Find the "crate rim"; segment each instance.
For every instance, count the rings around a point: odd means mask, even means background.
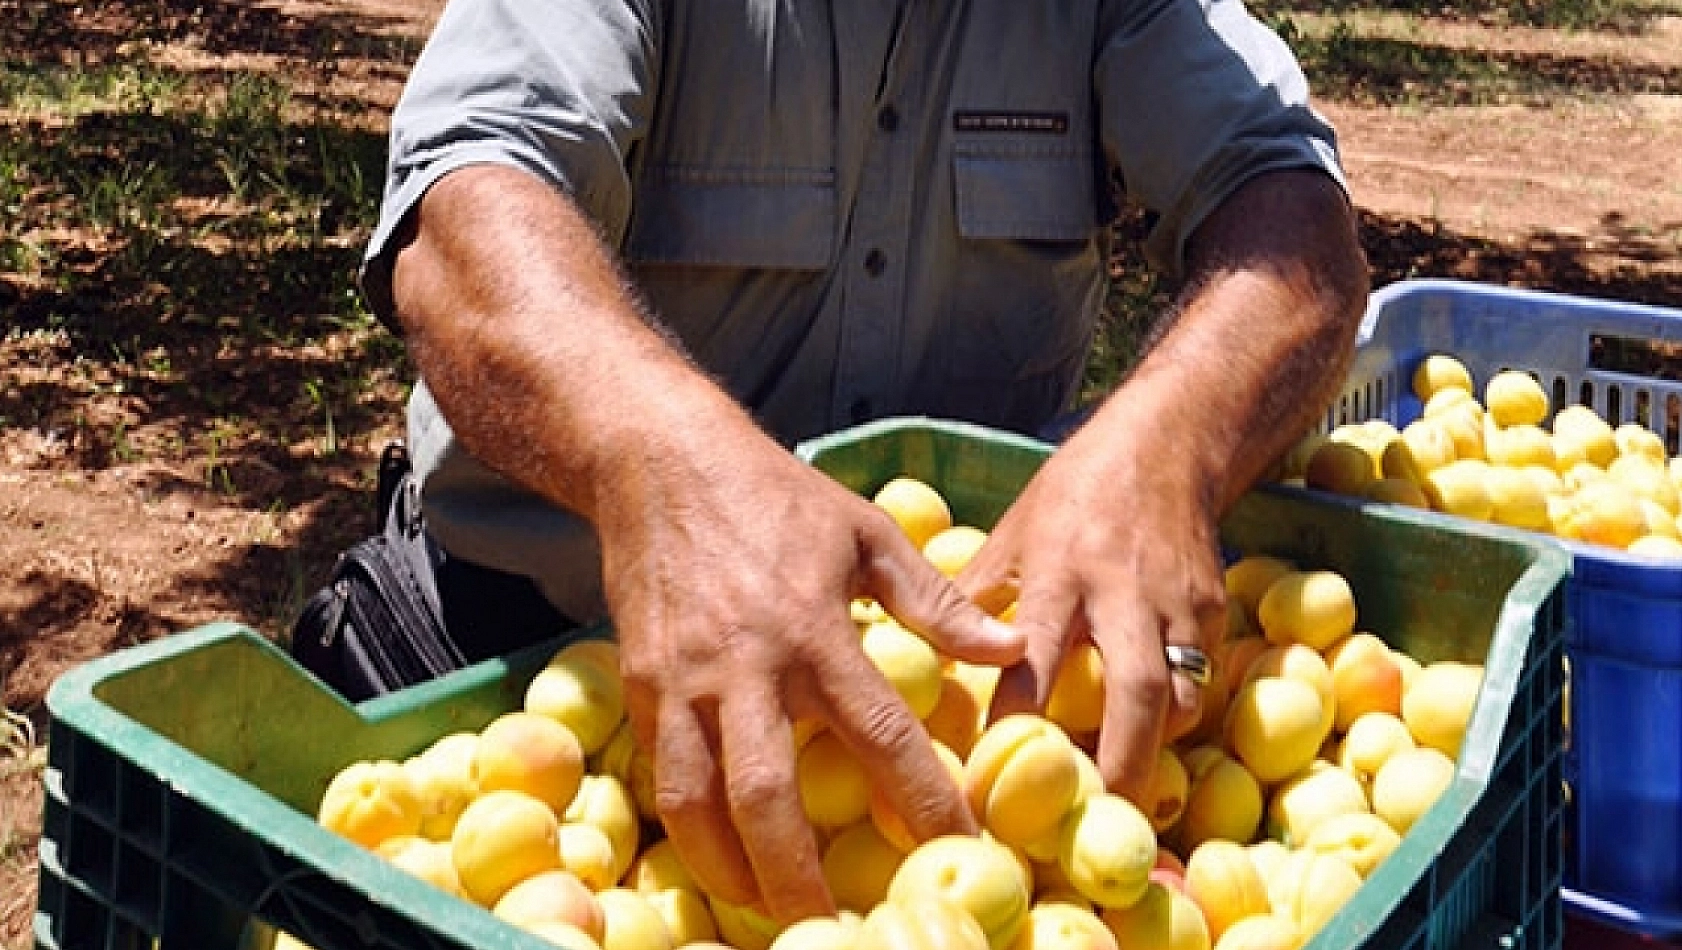
[[[1517,300],[1538,304],[1582,304],[1601,310],[1612,310],[1627,315],[1675,319],[1682,316],[1682,308],[1639,302],[1596,297],[1572,292],[1508,286],[1459,278],[1419,277],[1393,281],[1371,291],[1361,326],[1360,339],[1364,342],[1383,309],[1400,298],[1430,292],[1512,301]]]

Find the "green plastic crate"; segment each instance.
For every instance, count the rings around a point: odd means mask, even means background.
[[[476,729],[520,703],[525,685],[560,640],[356,706],[343,703],[258,634],[230,623],[185,632],[88,663],[61,677],[48,697],[52,723],[35,940],[42,950],[101,948],[208,950],[265,946],[272,926],[288,930],[322,950],[502,948],[536,950],[551,946],[435,889],[315,824],[313,807],[334,772],[359,758],[404,758],[451,730]],[[1439,948],[1466,946],[1559,947],[1561,587],[1570,559],[1551,545],[1417,521],[1406,514],[1264,493],[1247,497],[1225,522],[1225,540],[1234,552],[1268,552],[1343,571],[1356,588],[1365,625],[1423,659],[1452,656],[1486,661],[1487,674],[1455,784],[1312,947]],[[979,428],[925,420],[893,420],[807,443],[799,453],[858,492],[870,492],[893,474],[912,473],[941,489],[965,522],[988,527],[1050,450],[1044,444]]]
[[[107,656],[72,670],[55,683],[48,696],[51,722],[35,933],[36,948],[56,950],[208,950],[267,947],[270,924],[292,932],[320,950],[465,950],[469,948],[554,949],[552,944],[513,928],[475,905],[453,898],[316,824],[313,811],[333,774],[359,758],[405,758],[450,731],[480,729],[498,714],[519,706],[527,683],[560,640],[465,669],[428,683],[357,705],[344,703],[263,636],[234,623],[201,627]]]

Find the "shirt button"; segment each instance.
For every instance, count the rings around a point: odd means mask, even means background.
[[[854,424],[860,424],[870,420],[873,409],[873,402],[869,399],[862,396],[853,400],[849,407],[849,413]]]
[[[880,276],[884,271],[887,263],[885,254],[879,249],[872,249],[867,254],[864,261],[865,270],[871,276]]]
[[[890,105],[880,109],[877,115],[877,123],[880,130],[889,133],[895,132],[898,128],[900,119],[896,109]]]

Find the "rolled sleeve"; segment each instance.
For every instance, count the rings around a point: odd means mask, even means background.
[[[1308,85],[1299,64],[1283,40],[1247,12],[1239,0],[1150,0],[1117,4],[1095,70],[1104,144],[1131,197],[1159,216],[1144,248],[1153,264],[1172,274],[1181,274],[1186,240],[1215,207],[1248,179],[1270,170],[1320,168],[1345,187],[1332,126],[1310,107]]]
[[[446,174],[469,165],[494,164],[523,169],[571,195],[614,242],[623,234],[631,209],[627,156],[645,133],[652,100],[659,24],[653,4],[584,0],[532,3],[519,0],[452,0],[411,72],[391,121],[387,177],[378,221],[366,249],[362,277],[363,290],[376,314],[389,321],[391,311],[390,256],[399,227],[426,191]]]

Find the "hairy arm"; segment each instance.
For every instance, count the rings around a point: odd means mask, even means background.
[[[819,868],[817,843],[801,808],[794,776],[791,722],[811,718],[836,731],[885,788],[915,833],[925,836],[975,827],[916,719],[864,656],[847,607],[852,597],[868,593],[953,655],[1000,663],[1020,656],[1020,639],[963,598],[916,550],[885,513],[800,461],[760,431],[745,410],[678,351],[638,306],[610,253],[572,201],[520,170],[473,165],[443,177],[422,199],[393,268],[395,310],[434,398],[466,448],[492,469],[591,522],[601,541],[605,593],[621,647],[629,719],[654,762],[657,807],[670,835],[710,892],[742,904],[759,904],[784,921],[833,910]]]
[[[1128,379],[1045,465],[994,532],[994,538],[961,583],[980,591],[1015,576],[1020,587],[1018,623],[1030,643],[1024,661],[1006,673],[995,710],[1042,708],[1061,657],[1076,637],[1091,637],[1103,656],[1107,700],[1097,759],[1111,788],[1139,799],[1148,789],[1158,746],[1196,723],[1200,700],[1188,681],[1168,674],[1161,647],[1168,642],[1213,648],[1219,639],[1225,599],[1215,529],[1222,514],[1310,424],[1343,379],[1364,303],[1368,279],[1347,200],[1333,180],[1317,171],[1262,174],[1242,187],[1200,226],[1189,245],[1189,282],[1173,320]]]

